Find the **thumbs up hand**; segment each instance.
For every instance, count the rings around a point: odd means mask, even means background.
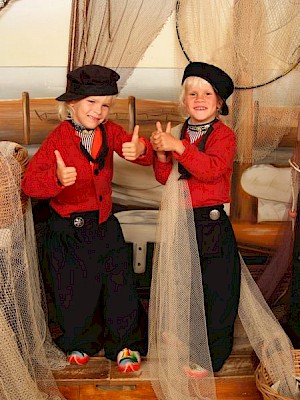
[[[128,160],[132,161],[136,159],[140,156],[144,154],[146,147],[144,143],[139,139],[139,127],[140,126],[136,125],[133,132],[132,137],[130,142],[127,142],[123,143],[122,147],[122,151],[123,157],[127,160]]]
[[[66,187],[66,186],[70,186],[74,184],[76,180],[77,174],[75,167],[67,167],[64,162],[63,158],[61,156],[60,152],[57,150],[54,151],[56,157],[57,167],[56,171],[57,173],[57,177],[61,184]]]
[[[154,150],[158,152],[173,151],[177,152],[178,154],[182,154],[185,148],[181,140],[177,139],[172,135],[171,130],[171,124],[169,121],[164,132],[160,122],[158,121],[156,124],[156,131],[153,132],[151,136],[150,141],[152,145]]]
[[[173,148],[174,140],[178,140],[172,136],[171,131],[171,124],[169,121],[167,124],[166,129],[164,132],[161,124],[158,120],[158,122],[156,122],[156,131],[152,133],[150,140],[152,144],[155,151],[173,151]]]
[[[160,152],[164,153],[164,151],[161,147],[162,135],[163,130],[162,129],[161,123],[158,121],[156,123],[156,131],[153,132],[150,138],[150,143],[152,144],[153,150],[157,151],[155,152]]]

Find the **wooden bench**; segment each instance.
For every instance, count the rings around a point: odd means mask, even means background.
[[[1,139],[14,141],[21,144],[40,144],[53,129],[58,125],[59,121],[57,113],[57,101],[53,98],[30,98],[29,92],[23,92],[20,99],[14,100],[0,100],[0,137]],[[155,128],[156,121],[161,121],[163,125],[170,121],[173,126],[183,122],[184,118],[181,114],[178,107],[178,102],[140,99],[130,96],[127,98],[116,98],[110,113],[110,118],[118,123],[128,131],[132,131],[135,124],[139,124],[141,128],[141,134],[148,138]],[[294,147],[297,140],[298,116],[300,113],[300,106],[296,107],[289,107],[289,112],[293,116],[291,126],[287,127],[286,133],[277,147]],[[255,106],[256,113],[254,117],[257,123],[263,118],[262,115],[275,115],[279,116],[283,113],[286,112],[286,108],[280,107],[259,107]],[[225,123],[232,124],[230,116],[224,118]],[[270,125],[270,138],[274,129]],[[277,120],[282,120],[278,116]]]
[[[17,100],[0,100],[0,139],[13,141],[23,145],[40,145],[50,132],[59,124],[58,111],[58,102],[53,98],[30,98],[29,92],[23,92],[21,98]],[[132,132],[134,125],[138,123],[141,127],[141,135],[147,137],[153,132],[157,119],[163,123],[171,120],[173,126],[183,121],[178,109],[177,102],[135,99],[132,95],[127,98],[116,98],[110,112],[110,119],[116,122],[129,132]]]

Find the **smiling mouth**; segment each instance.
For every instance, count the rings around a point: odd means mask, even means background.
[[[91,116],[88,117],[92,120],[91,121],[95,123],[99,123],[101,121],[101,117],[97,117],[89,115]]]

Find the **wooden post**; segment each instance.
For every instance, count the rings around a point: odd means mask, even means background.
[[[136,108],[135,97],[133,96],[129,96],[128,99],[128,131],[129,133],[133,132],[134,127],[136,124]]]
[[[29,93],[27,92],[22,92],[22,104],[23,124],[23,141],[25,145],[26,145],[30,144],[31,140],[30,135],[30,106]]]

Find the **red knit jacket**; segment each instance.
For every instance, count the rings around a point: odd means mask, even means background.
[[[105,159],[105,165],[98,175],[94,174],[89,161],[85,157],[80,149],[80,138],[76,133],[70,122],[64,121],[50,134],[30,161],[27,167],[24,178],[22,182],[22,189],[28,196],[36,198],[50,198],[50,205],[57,213],[64,217],[70,217],[70,213],[99,210],[100,211],[99,222],[101,223],[107,220],[112,210],[112,192],[111,183],[113,175],[113,151],[116,151],[122,158],[122,144],[131,140],[131,136],[126,133],[121,126],[111,121],[107,121],[104,125],[106,131],[107,143],[109,150],[108,154]],[[76,181],[72,186],[64,187],[59,184],[56,173],[57,164],[54,151],[58,149],[67,167],[68,166],[76,167],[77,175]],[[151,145],[148,140],[144,140],[146,147],[146,153],[133,162],[143,165],[151,165],[153,161],[153,151]]]
[[[194,208],[221,204],[230,202],[230,184],[233,167],[233,163],[236,152],[236,138],[234,132],[222,122],[218,121],[213,126],[213,131],[208,138],[205,147],[205,152],[199,151],[197,146],[201,138],[191,145],[187,132],[183,141],[185,148],[184,154],[180,155],[172,151],[172,156],[190,172],[192,176],[188,180],[189,187]],[[154,170],[156,178],[161,184],[166,184],[169,175],[173,166],[172,157],[169,157],[167,162],[161,162],[154,156]]]

